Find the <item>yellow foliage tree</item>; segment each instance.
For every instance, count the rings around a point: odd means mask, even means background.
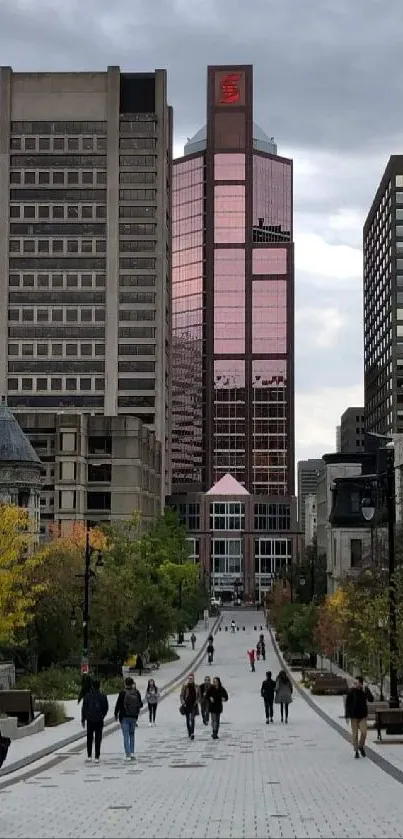
[[[62,532],[59,531],[58,525],[53,525],[50,529],[53,538],[49,545],[53,548],[56,545],[59,550],[73,551],[77,550],[84,551],[85,549],[87,534],[86,526],[84,522],[76,521],[72,521],[69,525],[64,527]],[[108,545],[108,541],[104,532],[100,528],[94,527],[89,529],[89,540],[91,548],[97,551],[105,551]]]
[[[29,529],[29,516],[28,511],[13,505],[2,504],[0,508],[0,644],[11,644],[15,642],[16,632],[25,628],[33,618],[37,601],[44,589],[44,582],[38,582],[37,575],[38,568],[44,561],[44,555],[39,552],[32,553],[33,543],[33,536]]]

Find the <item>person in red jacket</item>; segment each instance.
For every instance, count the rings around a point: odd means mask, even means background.
[[[253,649],[249,651],[248,650],[248,655],[250,663],[251,668],[251,672],[255,672],[255,650]]]

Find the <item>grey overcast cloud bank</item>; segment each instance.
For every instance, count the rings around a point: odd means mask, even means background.
[[[184,143],[205,121],[206,64],[254,63],[255,121],[268,133],[275,136],[280,153],[295,158],[296,323],[296,457],[315,457],[335,448],[335,426],[345,406],[362,404],[362,225],[389,155],[403,151],[403,125],[399,104],[402,100],[401,39],[403,28],[403,0],[249,0],[114,0],[0,0],[0,33],[1,63],[22,71],[105,69],[108,64],[119,64],[124,70],[143,71],[165,66],[168,70],[169,98],[175,112],[175,152],[181,155]]]

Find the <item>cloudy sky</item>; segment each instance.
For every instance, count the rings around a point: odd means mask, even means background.
[[[316,456],[335,448],[335,426],[345,406],[363,404],[362,367],[361,232],[363,221],[389,155],[403,151],[403,121],[400,107],[403,96],[402,52],[403,0],[249,0],[100,0],[0,0],[0,33],[1,63],[19,70],[105,69],[107,64],[118,64],[125,70],[169,69],[169,99],[175,110],[175,150],[180,154],[184,143],[205,121],[206,64],[254,63],[255,121],[270,135],[274,135],[280,152],[295,159],[296,281],[296,430],[297,458]]]

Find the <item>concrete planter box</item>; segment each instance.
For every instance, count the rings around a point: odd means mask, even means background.
[[[28,725],[18,727],[16,718],[10,717],[0,718],[0,730],[2,735],[8,737],[13,741],[43,731],[45,727],[45,719],[43,714],[38,714],[38,716]]]

